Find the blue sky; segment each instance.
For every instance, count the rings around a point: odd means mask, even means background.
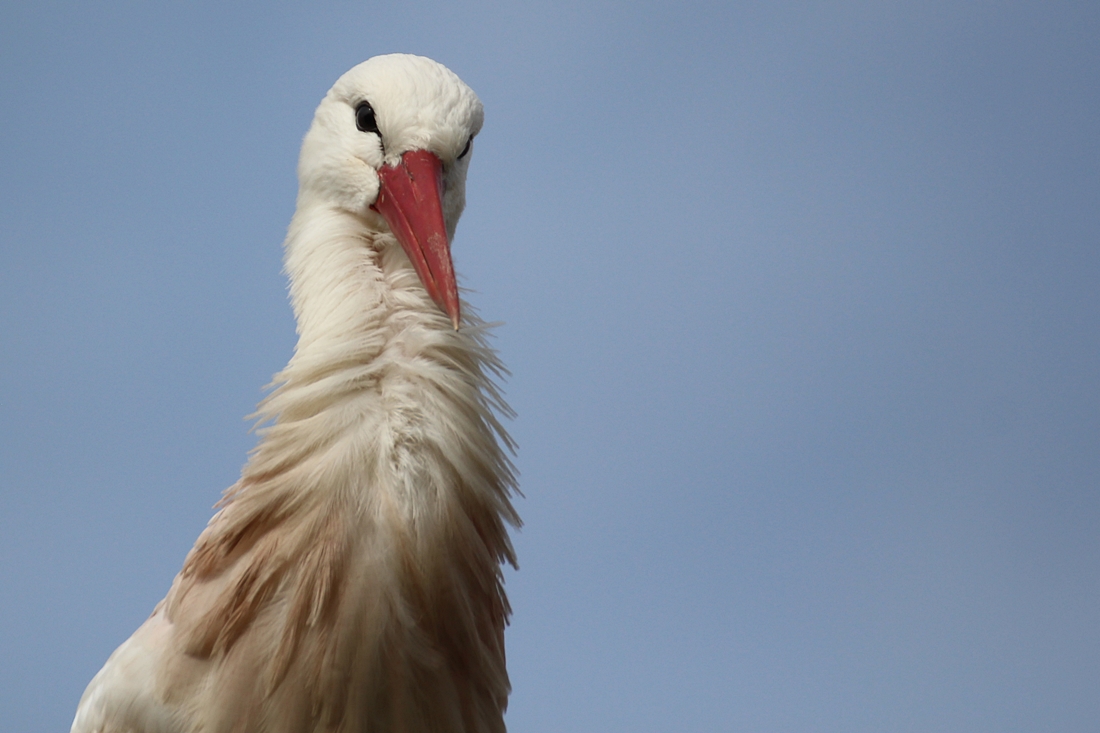
[[[515,615],[507,639],[514,690],[507,720],[512,731],[1086,731],[1100,718],[1100,30],[1096,3],[460,3],[106,4],[38,2],[0,7],[0,146],[0,685],[3,727],[32,733],[67,729],[82,689],[108,655],[151,612],[254,441],[245,420],[295,343],[279,247],[294,206],[296,151],[320,97],[343,71],[378,52],[428,55],[450,66],[480,94],[487,108],[453,252],[468,297],[498,329],[522,477],[520,572],[507,574]]]

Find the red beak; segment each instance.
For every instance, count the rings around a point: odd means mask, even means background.
[[[450,318],[455,329],[459,329],[460,307],[457,287],[442,208],[441,194],[442,182],[442,164],[437,156],[425,150],[414,150],[404,153],[398,165],[384,167],[379,171],[380,189],[376,202],[370,207],[383,216],[412,263],[430,297]]]

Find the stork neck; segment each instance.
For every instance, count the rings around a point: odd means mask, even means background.
[[[303,204],[299,207],[289,229],[286,245],[286,269],[291,281],[290,292],[299,334],[296,356],[317,352],[330,352],[335,345],[363,344],[364,339],[375,341],[388,330],[388,321],[398,312],[431,323],[436,309],[418,283],[413,267],[390,232],[373,228],[367,219],[329,206]]]
[[[277,475],[300,474],[294,485],[310,484],[327,494],[310,467],[325,455],[325,482],[346,485],[348,476],[359,475],[365,463],[385,472],[410,460],[416,468],[376,484],[391,487],[396,494],[460,485],[490,485],[501,514],[512,514],[506,498],[512,480],[510,465],[493,436],[511,445],[495,414],[510,414],[490,376],[503,370],[495,354],[485,341],[486,329],[474,313],[468,311],[462,331],[454,331],[447,317],[429,298],[405,253],[390,234],[371,229],[364,219],[331,209],[300,207],[290,228],[286,245],[286,267],[291,279],[291,296],[298,320],[299,342],[287,367],[274,378],[278,386],[261,405],[258,416],[270,424],[244,473],[245,483],[265,482]],[[472,473],[461,480],[443,479],[456,471]]]

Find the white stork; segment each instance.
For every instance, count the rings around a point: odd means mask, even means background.
[[[189,554],[165,598],[92,680],[79,703],[72,733],[249,733],[501,731],[509,687],[502,636],[509,612],[500,564],[515,561],[506,526],[519,521],[510,502],[515,477],[504,447],[512,447],[495,414],[509,413],[492,380],[503,369],[485,340],[486,324],[461,309],[449,246],[465,202],[465,181],[473,140],[484,120],[481,101],[454,73],[430,59],[407,55],[375,56],[341,76],[318,107],[300,152],[298,204],[284,246],[299,339],[293,356],[260,408],[261,441]]]

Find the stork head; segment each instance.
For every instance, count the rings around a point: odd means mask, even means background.
[[[475,93],[449,69],[427,58],[402,54],[373,57],[343,74],[321,102],[303,144],[299,164],[299,206],[324,203],[363,217],[374,230],[391,232],[406,252],[430,296],[458,328],[460,314],[457,288],[449,245],[465,203],[465,181],[474,138],[483,124],[483,108]]]

